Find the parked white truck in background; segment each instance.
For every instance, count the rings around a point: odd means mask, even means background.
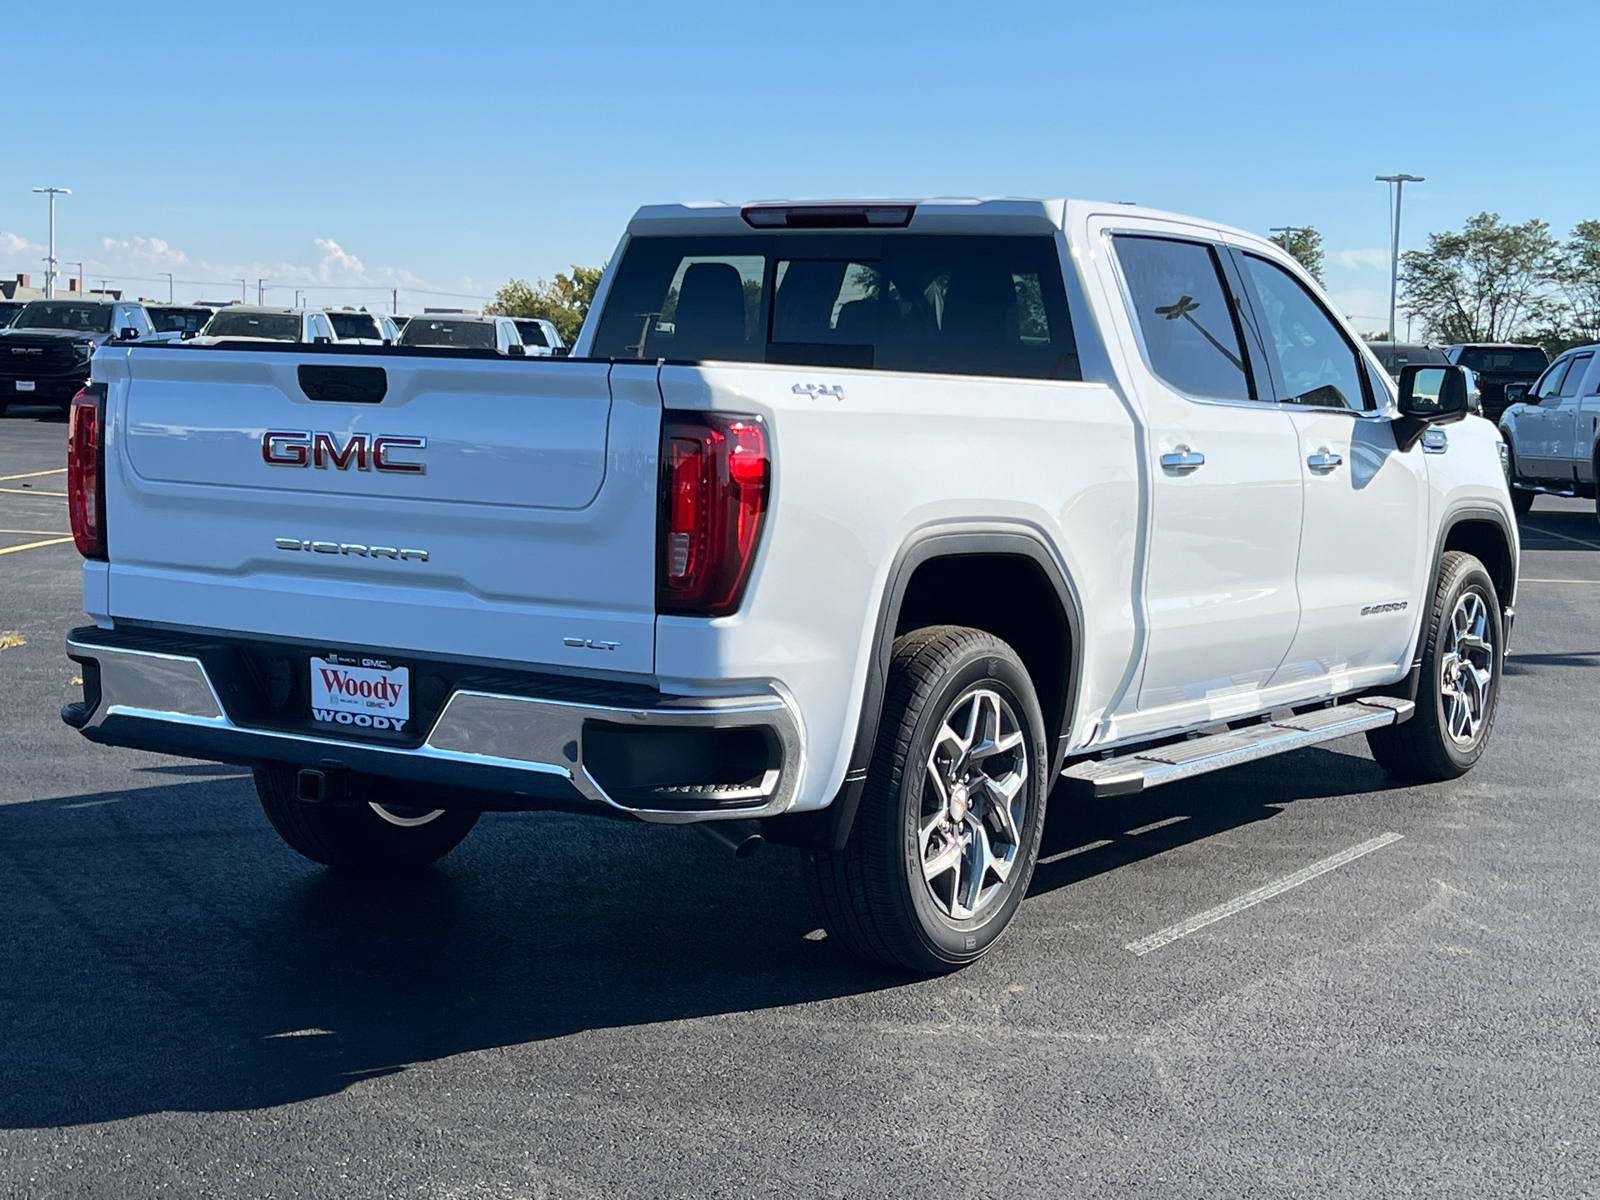
[[[1380,763],[1413,779],[1446,779],[1471,768],[1491,735],[1520,551],[1495,427],[1469,413],[1471,375],[1452,365],[1404,368],[1397,389],[1292,259],[1251,234],[1140,208],[1082,201],[663,206],[640,210],[612,261],[571,358],[508,359],[492,351],[330,346],[106,346],[72,415],[71,502],[91,624],[69,636],[85,692],[62,716],[93,741],[251,765],[267,815],[289,844],[322,864],[367,871],[419,866],[449,852],[485,809],[557,808],[705,827],[744,848],[756,837],[801,847],[829,931],[850,950],[916,971],[950,970],[985,953],[1021,903],[1035,863],[1047,797],[1110,796],[1364,730]]]

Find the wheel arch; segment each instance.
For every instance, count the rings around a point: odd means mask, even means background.
[[[1432,578],[1436,580],[1443,554],[1454,549],[1471,553],[1482,562],[1494,581],[1503,608],[1512,608],[1515,601],[1518,571],[1517,540],[1505,514],[1494,508],[1482,507],[1463,507],[1452,511],[1442,524],[1438,544],[1434,553]]]
[[[900,548],[889,571],[878,612],[855,738],[843,786],[830,805],[818,812],[772,818],[764,823],[768,840],[804,846],[842,848],[852,828],[876,742],[894,639],[909,630],[936,624],[955,624],[984,629],[1012,645],[1033,679],[1052,744],[1049,767],[1051,779],[1059,771],[1075,713],[1081,675],[1083,624],[1081,603],[1067,573],[1039,534],[1031,529],[1001,528],[963,531],[933,530],[914,535]],[[977,596],[961,584],[978,579],[997,585],[995,596]]]

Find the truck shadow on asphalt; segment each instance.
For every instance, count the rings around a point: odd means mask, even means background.
[[[354,1082],[467,1051],[540,1041],[592,1029],[665,1022],[854,995],[908,984],[904,976],[858,964],[807,934],[815,925],[795,854],[774,849],[737,863],[690,830],[629,825],[554,814],[489,814],[458,851],[426,872],[396,880],[356,879],[317,869],[282,846],[264,821],[247,777],[201,765],[163,770],[161,786],[0,806],[0,1121],[4,1129],[95,1123],[163,1110],[222,1111],[262,1108],[336,1093]],[[1041,865],[1032,891],[1047,892],[1220,831],[1269,818],[1294,799],[1388,786],[1369,760],[1315,750],[1112,804],[1055,806],[1043,857],[1104,838],[1111,845]],[[1171,816],[1186,818],[1142,834],[1127,831]]]
[[[1311,748],[1157,788],[1145,794],[1097,801],[1075,801],[1059,792],[1053,796],[1039,862],[1028,894],[1038,896],[1206,838],[1280,815],[1284,806],[1303,799],[1382,792],[1402,786],[1372,759],[1319,748]]]

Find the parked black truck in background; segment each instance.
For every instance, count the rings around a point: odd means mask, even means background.
[[[1475,374],[1480,396],[1481,414],[1491,421],[1497,421],[1509,404],[1517,402],[1550,363],[1545,351],[1540,346],[1520,344],[1455,344],[1446,349],[1449,362],[1466,367]],[[1507,386],[1520,385],[1511,396],[1507,397]]]
[[[137,340],[151,337],[155,330],[143,306],[137,303],[72,299],[30,301],[0,333],[0,416],[9,404],[54,404],[65,410],[90,377],[90,361],[97,348],[109,340]]]

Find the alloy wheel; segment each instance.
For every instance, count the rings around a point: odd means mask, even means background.
[[[1461,593],[1452,611],[1446,636],[1448,649],[1440,657],[1440,693],[1444,707],[1445,727],[1452,740],[1463,746],[1472,744],[1479,734],[1490,708],[1495,662],[1494,631],[1487,602],[1476,590]]]
[[[1003,892],[1017,858],[1027,815],[1029,765],[1026,738],[1012,706],[997,692],[986,687],[968,691],[952,704],[940,724],[927,762],[919,816],[917,848],[924,882],[938,910],[953,920],[967,920],[988,907]]]

